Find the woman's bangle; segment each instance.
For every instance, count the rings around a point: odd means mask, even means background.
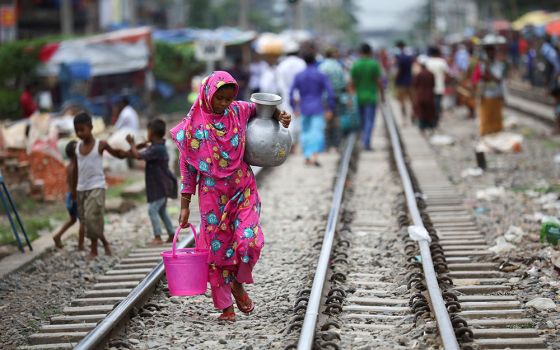
[[[181,197],[182,200],[185,200],[190,203],[191,202],[191,198],[190,196],[192,195],[188,194],[182,194]]]

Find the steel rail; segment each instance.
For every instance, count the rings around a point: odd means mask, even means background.
[[[442,293],[439,287],[433,263],[428,240],[419,240],[418,242],[422,259],[423,270],[431,302],[442,341],[443,345],[446,350],[459,350],[459,346],[456,337],[445,303],[442,297]],[[390,135],[394,158],[399,172],[406,197],[407,206],[415,226],[425,227],[418,209],[415,195],[411,180],[405,163],[399,137],[391,108],[385,103],[380,106],[383,114],[386,125]]]
[[[111,331],[115,328],[140,300],[142,300],[163,276],[164,272],[163,262],[160,262],[129,294],[129,295],[123,300],[78,343],[74,349],[81,350],[87,350],[96,349],[101,342],[108,337]],[[184,248],[194,243],[193,233],[189,233],[187,237],[178,244],[176,248]]]
[[[308,350],[312,349],[323,289],[327,272],[338,220],[344,191],[345,184],[348,172],[350,160],[356,140],[356,134],[352,133],[347,140],[347,144],[345,149],[339,166],[335,188],[322,246],[316,270],[300,335],[297,348],[299,350]]]
[[[115,328],[132,309],[136,305],[153,289],[158,281],[163,277],[164,271],[163,262],[160,262],[128,295],[125,299],[120,302],[104,319],[97,324],[95,328],[88,333],[74,348],[76,350],[90,350],[95,349],[109,336],[111,331]],[[194,244],[194,238],[191,231],[186,238],[177,244],[177,248],[184,248]],[[255,177],[263,170],[263,168],[251,166]]]

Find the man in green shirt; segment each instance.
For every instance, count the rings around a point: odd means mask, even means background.
[[[384,99],[384,91],[381,76],[381,68],[378,62],[372,56],[372,50],[369,44],[365,43],[360,46],[360,58],[356,60],[351,69],[351,83],[352,91],[356,93],[361,122],[361,140],[363,145],[366,150],[371,150],[371,135],[373,131],[378,95],[383,103]]]

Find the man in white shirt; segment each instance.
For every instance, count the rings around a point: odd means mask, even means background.
[[[291,87],[297,74],[303,71],[306,67],[305,61],[297,55],[299,48],[297,44],[291,48],[290,52],[288,52],[286,57],[280,62],[276,68],[276,76],[278,89],[282,98],[282,102],[279,108],[294,116],[292,108],[291,108],[289,96]],[[293,120],[289,128],[293,143],[295,143],[298,139],[297,135],[298,133],[298,125],[299,120]]]
[[[442,98],[445,92],[445,78],[449,71],[449,67],[445,59],[442,58],[439,48],[435,47],[430,47],[428,50],[429,57],[426,63],[426,66],[430,72],[434,75],[435,81],[435,85],[434,89],[436,110],[436,120],[435,124],[436,128],[440,118],[441,112],[441,106]]]
[[[117,106],[117,110],[118,118],[115,123],[115,127],[117,130],[127,128],[135,131],[139,131],[139,117],[136,111],[130,106],[129,101],[127,97],[123,97],[119,102]]]

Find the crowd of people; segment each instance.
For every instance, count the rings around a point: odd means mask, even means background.
[[[371,136],[375,121],[376,108],[378,101],[384,99],[383,70],[370,45],[363,43],[360,48],[358,55],[342,56],[336,48],[330,47],[321,53],[313,44],[305,44],[300,47],[295,45],[282,56],[278,54],[262,54],[262,60],[256,58],[250,65],[249,70],[248,91],[274,93],[283,97],[280,108],[294,115],[294,122],[290,128],[294,141],[298,141],[305,159],[305,164],[311,166],[320,166],[319,157],[320,152],[336,149],[339,145],[344,134],[362,125],[361,142],[365,150],[371,150]],[[348,122],[352,117],[356,122]]]
[[[437,130],[444,107],[459,106],[464,107],[469,118],[478,120],[480,137],[502,131],[502,114],[506,89],[506,79],[526,80],[532,84],[545,87],[556,102],[554,109],[557,125],[554,132],[560,133],[560,53],[557,40],[549,36],[533,41],[519,35],[503,36],[491,33],[480,38],[474,37],[452,44],[437,44],[424,48],[414,48],[401,41],[396,42],[393,48],[374,51],[365,43],[359,49],[342,54],[333,48],[328,48],[323,52],[318,52],[313,45],[303,46],[299,52],[295,49],[282,57],[275,55],[263,55],[263,60],[255,59],[248,70],[249,91],[262,91],[280,94],[284,100],[282,107],[286,110],[294,112],[296,122],[292,128],[293,135],[300,134],[300,144],[306,159],[306,164],[318,165],[317,154],[323,150],[328,150],[338,145],[346,116],[352,113],[352,101],[356,104],[355,112],[360,116],[363,149],[371,149],[370,137],[375,121],[375,112],[378,101],[384,99],[383,93],[385,89],[393,91],[399,103],[404,124],[412,122],[428,135]],[[537,56],[544,65],[537,63]]]

